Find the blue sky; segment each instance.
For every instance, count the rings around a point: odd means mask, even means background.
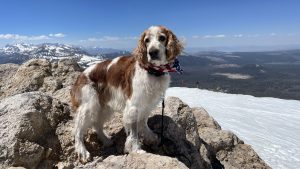
[[[87,46],[93,46],[117,48],[133,48],[136,44],[137,38],[143,30],[152,25],[164,25],[173,30],[180,39],[184,42],[187,47],[246,46],[269,46],[300,45],[300,0],[206,0],[184,1],[174,0],[170,1],[154,0],[109,0],[105,1],[93,0],[0,0],[0,46],[10,43],[22,42],[31,43],[53,42],[73,44]]]

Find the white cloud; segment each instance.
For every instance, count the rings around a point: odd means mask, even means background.
[[[193,39],[202,39],[200,38],[207,39],[215,39],[228,37],[227,36],[223,34],[219,34],[217,35],[206,35],[202,36],[196,35],[192,36]]]
[[[274,33],[270,33],[269,36],[276,36],[278,34]]]
[[[227,36],[223,34],[218,34],[220,35],[206,35],[202,37],[205,39],[211,39],[220,38],[224,38]]]
[[[246,36],[251,38],[255,37],[253,38],[264,36],[260,34],[250,34]]]
[[[132,40],[136,40],[139,38],[135,36],[131,37],[124,37],[108,36],[104,36],[100,38],[94,38],[96,37],[89,38],[86,40],[80,40],[80,42],[90,41],[91,42],[102,42],[117,41]]]
[[[220,35],[216,35],[215,38],[225,38],[227,36],[223,34]]]
[[[0,34],[0,39],[12,39],[16,36],[15,35],[11,34]]]
[[[32,36],[27,38],[27,40],[40,40],[51,39],[47,36],[45,35],[42,35],[38,36]]]
[[[243,34],[235,34],[237,35],[233,35],[233,37],[238,38],[240,38],[244,36]]]
[[[108,41],[116,41],[120,39],[119,37],[117,37],[105,36],[101,38],[88,38],[87,41],[93,41],[91,42],[99,41],[103,42]]]
[[[100,39],[103,41],[113,41],[120,40],[120,37],[104,36],[104,37]]]
[[[34,36],[30,36],[15,34],[0,34],[0,39],[13,40],[40,40],[51,39],[47,36],[45,35]]]
[[[100,39],[94,38],[89,38],[86,40],[81,40],[82,42],[89,41],[98,41]]]
[[[26,40],[30,41],[45,40],[51,39],[51,37],[57,38],[61,38],[66,36],[66,35],[62,33],[59,33],[55,34],[43,35],[31,36],[27,35],[11,34],[0,34],[0,39],[9,40],[23,40],[27,41]]]
[[[134,37],[125,37],[122,39],[132,40],[136,40],[140,38],[136,36],[132,36]]]
[[[61,33],[57,33],[55,34],[49,34],[50,37],[62,38],[66,36],[65,34]]]

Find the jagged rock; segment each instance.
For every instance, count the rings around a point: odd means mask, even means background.
[[[19,66],[20,65],[14,64],[9,63],[7,64],[0,64],[0,84],[1,84],[11,78],[16,72]]]
[[[77,168],[90,168],[105,169],[109,168],[110,169],[135,169],[133,168],[140,169],[187,169],[187,167],[181,162],[174,158],[147,153],[140,154],[132,153],[127,155],[117,156],[112,155],[100,162],[97,161]]]
[[[35,168],[45,156],[45,148],[36,143],[28,141],[28,140],[25,139],[23,140],[18,141],[15,147],[18,150],[15,150],[12,160],[13,160],[13,165],[22,166],[29,168]]]
[[[69,90],[82,70],[79,66],[74,60],[70,59],[62,59],[57,62],[51,63],[47,60],[43,59],[32,59],[23,64],[17,68],[17,65],[11,64],[6,64],[0,67],[0,74],[2,77],[0,85],[1,90],[0,95],[0,99],[5,97],[10,96],[21,93],[33,91],[41,91],[53,96],[58,99],[67,104],[70,101]]]
[[[19,66],[20,65],[12,64],[0,64],[0,98],[1,100],[1,96],[4,95],[5,90],[4,88],[6,87],[4,87],[7,81],[12,78],[12,77],[15,73],[17,70]]]
[[[54,132],[58,124],[64,120],[68,120],[69,114],[69,110],[68,106],[51,97],[39,92],[26,92],[28,93],[18,94],[1,100],[0,107],[0,153],[1,151],[0,160],[0,166],[23,166],[27,168],[35,168],[44,160],[48,157],[48,160],[55,160],[55,153],[59,153],[59,149],[57,137]],[[52,149],[53,153],[51,154]]]
[[[236,135],[235,136],[232,132],[223,130],[218,130],[211,128],[204,128],[200,130],[199,131],[200,138],[202,138],[206,143],[210,145],[212,151],[215,153],[221,150],[230,150],[235,146],[238,144],[243,144],[243,140],[242,142]]]
[[[251,147],[250,145],[244,144],[238,144],[230,151],[222,150],[217,153],[217,157],[222,163],[226,169],[238,169],[242,168],[249,169],[271,169],[257,154]]]
[[[3,97],[5,97],[20,93],[22,93],[32,91],[37,91],[43,84],[44,78],[50,75],[51,71],[50,66],[51,68],[51,64],[47,61],[43,59],[39,59],[41,60],[31,60],[25,63],[18,68],[17,72],[13,76],[13,77],[6,82],[6,86],[2,87],[5,92]]]
[[[202,144],[198,133],[197,123],[195,118],[192,112],[192,109],[185,104],[179,99],[175,97],[168,97],[165,101],[165,110],[164,125],[163,154],[175,157],[181,161],[190,168],[212,168],[211,164],[204,160],[206,157],[201,156],[199,152],[199,148]],[[159,133],[161,129],[161,116],[156,115],[148,120],[149,125],[155,132]],[[160,109],[153,111],[160,114]]]
[[[71,59],[63,59],[52,64],[52,79],[56,80],[55,85],[59,87],[52,91],[51,93],[55,99],[56,98],[65,103],[70,103],[70,91],[71,87],[74,83],[79,75],[83,70],[77,63],[75,60]],[[49,89],[45,91],[49,93]]]
[[[198,128],[204,128],[206,127],[215,129],[220,130],[221,128],[221,127],[218,123],[218,122],[213,119],[207,112],[204,108],[198,107],[194,108],[192,108],[192,111],[196,119]]]
[[[200,137],[207,146],[209,159],[211,161],[219,160],[219,166],[231,169],[237,169],[244,168],[246,169],[251,168],[255,168],[266,169],[270,168],[257,154],[250,146],[246,144],[230,131],[222,130],[219,124],[211,117],[209,115],[203,108],[193,108],[193,112],[197,120],[198,126],[198,130]],[[203,152],[202,147],[200,147],[200,152]]]
[[[74,150],[74,144],[75,142],[73,133],[74,123],[72,120],[69,120],[69,121],[61,123],[57,126],[56,133],[61,149],[60,157],[60,161],[64,161],[58,165],[65,166],[74,166],[73,162],[74,163],[75,163],[77,159],[77,156]]]
[[[53,71],[52,71],[53,76],[65,76],[71,73],[77,72],[77,71],[81,72],[83,70],[77,63],[74,59],[62,59],[57,62],[54,62],[52,65]],[[72,84],[74,83],[72,82],[71,82]]]

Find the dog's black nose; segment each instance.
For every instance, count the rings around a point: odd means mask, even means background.
[[[152,60],[156,60],[159,59],[158,53],[159,55],[159,50],[155,49],[154,50],[150,50],[149,53],[150,56]]]

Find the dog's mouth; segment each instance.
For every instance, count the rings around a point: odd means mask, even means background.
[[[162,59],[162,57],[160,57],[157,59],[151,59],[149,56],[148,58],[148,62],[153,65],[158,66],[164,65],[168,64],[168,61],[166,59]]]
[[[151,62],[149,63],[155,66],[159,66],[167,64],[167,63],[160,60],[152,60],[148,61]]]

